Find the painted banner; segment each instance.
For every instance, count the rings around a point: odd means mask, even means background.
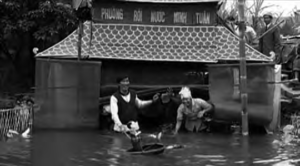
[[[172,4],[148,3],[126,2],[115,2],[97,1],[93,3],[93,19],[95,22],[108,23],[116,23],[139,24],[164,25],[214,25],[216,22],[217,3],[214,2],[210,3],[190,3]]]

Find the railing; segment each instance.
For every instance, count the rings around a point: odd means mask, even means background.
[[[0,109],[0,138],[4,138],[7,134],[9,130],[13,130],[19,132],[17,133],[21,133],[23,132],[27,129],[29,128],[32,130],[33,125],[33,121],[34,115],[33,117],[34,110],[33,112],[33,107],[25,106],[23,107],[18,107],[7,109]]]

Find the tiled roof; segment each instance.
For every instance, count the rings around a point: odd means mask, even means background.
[[[158,61],[174,61],[197,62],[215,62],[219,60],[239,60],[239,43],[238,38],[225,28],[220,26],[169,26],[120,24],[103,24],[99,23],[90,25],[87,21],[84,26],[84,31],[82,43],[82,56],[89,56],[90,58],[111,59],[137,60]],[[77,31],[75,31],[67,37],[61,42],[38,54],[37,57],[52,57],[77,58],[77,42],[78,38]],[[269,61],[270,59],[266,56],[260,53],[246,44],[246,50],[247,60],[256,61]],[[92,39],[90,43],[90,38]]]

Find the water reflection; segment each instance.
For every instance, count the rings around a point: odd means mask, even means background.
[[[31,166],[30,157],[31,159],[30,148],[31,147],[30,140],[28,139],[12,139],[14,140],[4,141],[6,142],[0,141],[0,165],[3,166]]]
[[[216,134],[181,134],[176,137],[164,136],[162,141],[166,144],[183,144],[186,148],[173,150],[167,150],[163,155],[151,156],[131,155],[125,152],[131,147],[130,142],[124,135],[113,133],[106,133],[97,131],[89,132],[44,131],[40,131],[35,133],[32,140],[31,151],[32,157],[30,157],[30,143],[24,142],[9,143],[7,144],[1,143],[0,158],[0,165],[15,165],[19,166],[23,165],[46,166],[92,166],[96,165],[107,166],[142,166],[165,165],[180,166],[185,165],[189,166],[198,165],[208,166],[237,165],[269,165],[273,166],[284,165],[290,166],[300,164],[298,157],[300,153],[297,147],[288,147],[282,148],[272,145],[275,136],[263,135],[259,136],[251,135],[248,139],[244,139],[240,136]],[[32,160],[32,164],[28,163]]]

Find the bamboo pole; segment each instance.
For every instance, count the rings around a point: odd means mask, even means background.
[[[79,19],[78,34],[77,49],[78,53],[77,60],[77,80],[76,91],[77,97],[76,96],[77,111],[76,109],[78,115],[80,112],[80,89],[81,67],[80,62],[82,58],[82,43],[83,25],[83,20],[81,18],[77,18]],[[73,0],[73,4],[72,4],[74,9],[77,10],[79,9],[81,5],[83,0]]]
[[[283,20],[274,25],[261,35],[257,37],[254,39],[253,38],[253,42],[254,40],[258,40],[263,37],[269,32],[274,29],[278,27],[276,26],[278,26],[285,21]]]
[[[79,22],[78,33],[78,56],[77,60],[80,61],[82,57],[81,53],[82,51],[82,40],[83,26],[83,22],[80,18]]]
[[[83,22],[79,17],[78,37],[78,53],[77,62],[78,62],[76,66],[77,66],[77,83],[76,88],[77,96],[76,100],[77,106],[77,114],[79,117],[80,113],[80,97],[81,93],[80,95],[81,83],[81,62],[80,62],[82,58],[82,40],[83,26]]]
[[[248,103],[247,84],[247,74],[245,48],[245,37],[244,39],[246,27],[245,24],[245,0],[238,0],[239,21],[239,27],[240,33],[239,44],[240,64],[240,87],[241,101],[241,105],[242,113],[241,111],[242,117],[242,135],[244,136],[248,136],[249,132],[248,131],[248,112],[247,107]]]

